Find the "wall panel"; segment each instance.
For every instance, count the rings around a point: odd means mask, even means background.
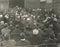
[[[24,7],[24,0],[9,0],[9,7],[12,8],[17,6],[22,7]]]
[[[40,8],[40,0],[25,0],[25,6],[24,4],[25,8]]]
[[[2,9],[8,9],[9,7],[9,0],[0,0],[0,9],[4,10]]]
[[[60,0],[53,0],[53,7],[60,15]]]

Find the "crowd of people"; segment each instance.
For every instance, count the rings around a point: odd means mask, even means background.
[[[54,9],[50,9],[50,11],[45,10],[47,9],[42,9],[38,8],[36,9],[26,8],[28,9],[24,8],[23,8],[16,6],[16,7],[10,10],[1,11],[0,14],[0,33],[2,37],[2,40],[6,40],[13,39],[17,42],[21,40],[21,41],[25,41],[28,40],[26,41],[31,43],[29,44],[34,44],[47,43],[54,43],[52,42],[56,43],[56,40],[57,42],[60,38],[59,39],[60,31],[59,33],[60,29],[59,27],[60,23],[60,18],[58,14]]]

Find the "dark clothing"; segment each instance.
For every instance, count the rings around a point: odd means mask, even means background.
[[[40,44],[41,40],[41,38],[37,35],[33,35],[30,40],[30,41],[32,45],[36,45]]]

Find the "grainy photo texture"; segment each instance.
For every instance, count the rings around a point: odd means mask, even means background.
[[[0,47],[60,47],[60,0],[0,0]]]

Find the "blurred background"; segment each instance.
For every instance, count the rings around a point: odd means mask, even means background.
[[[55,47],[60,47],[60,0],[0,0],[0,46],[3,47],[7,46],[5,47],[9,46],[7,47],[11,46],[9,47],[14,46],[12,47],[19,46],[20,47],[22,44],[22,47],[28,47],[27,45],[29,45],[29,47]]]

